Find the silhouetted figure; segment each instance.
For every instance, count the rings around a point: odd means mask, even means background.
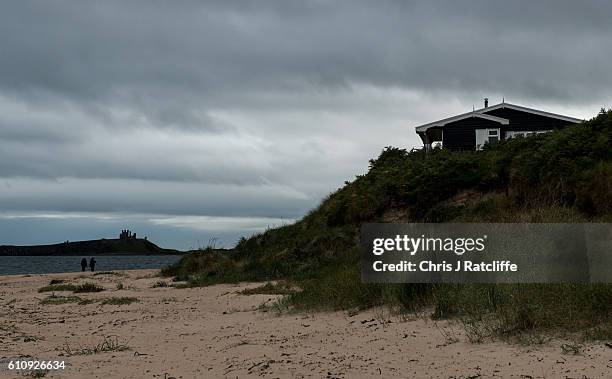
[[[96,260],[92,257],[90,260],[89,264],[91,272],[94,272],[95,268]]]
[[[87,266],[87,262],[86,258],[82,258],[81,262],[81,266],[83,273],[86,270]]]

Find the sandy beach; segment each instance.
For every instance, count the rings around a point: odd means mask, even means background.
[[[79,273],[0,277],[0,359],[45,360],[64,360],[67,369],[47,372],[45,378],[163,378],[268,377],[272,378],[313,377],[346,378],[369,377],[464,378],[493,377],[516,378],[607,378],[612,371],[612,349],[601,342],[587,345],[576,356],[560,348],[563,341],[551,340],[542,345],[512,345],[502,342],[475,344],[468,342],[460,327],[446,322],[435,322],[425,317],[405,319],[375,309],[355,314],[343,312],[279,315],[275,312],[257,310],[261,305],[273,303],[277,295],[244,295],[239,292],[261,284],[218,285],[205,288],[181,289],[153,286],[163,278],[155,277],[156,270],[119,271],[117,275],[96,275]],[[104,291],[93,293],[54,292],[56,296],[79,296],[73,302],[61,304],[40,304],[53,293],[37,291],[54,279],[76,284],[93,282],[104,287]],[[133,297],[139,301],[124,305],[103,304],[103,299]],[[24,377],[23,373],[9,372],[3,362],[0,377]]]

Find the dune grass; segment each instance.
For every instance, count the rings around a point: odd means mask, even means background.
[[[42,305],[56,305],[70,303],[78,303],[82,301],[83,300],[79,297],[75,296],[58,296],[54,294],[40,301],[41,306]]]
[[[46,292],[54,292],[71,291],[75,291],[77,287],[77,286],[73,284],[59,283],[57,284],[52,284],[42,287],[38,290],[39,293]]]
[[[79,284],[81,285],[76,285],[75,288],[73,292],[78,293],[99,292],[104,291],[104,287],[101,286],[94,283],[91,283],[87,282],[89,283]]]
[[[46,292],[57,292],[70,291],[76,293],[99,292],[103,291],[105,287],[102,287],[94,283],[89,283],[79,284],[80,285],[67,283],[56,284],[52,284],[42,287],[38,291],[39,293]]]
[[[243,290],[239,292],[244,295],[255,295],[259,294],[270,295],[285,295],[292,294],[296,292],[296,290],[293,286],[286,282],[282,282],[276,283],[269,282],[264,285]]]
[[[602,111],[598,116],[587,122],[547,134],[502,141],[479,152],[458,152],[436,149],[427,154],[422,150],[409,151],[386,147],[378,158],[370,161],[369,172],[344,185],[298,222],[241,239],[231,251],[220,251],[211,247],[182,257],[178,262],[162,270],[162,274],[185,282],[184,286],[197,286],[244,281],[284,281],[301,290],[286,294],[283,304],[297,310],[352,310],[385,305],[399,312],[410,312],[416,309],[432,309],[432,318],[455,318],[461,321],[470,339],[476,342],[490,338],[514,338],[522,334],[543,331],[557,333],[579,333],[589,339],[611,339],[612,332],[612,286],[595,284],[447,285],[415,284],[362,284],[360,275],[359,228],[363,222],[570,222],[612,222],[612,111]]]
[[[63,351],[65,355],[69,356],[82,355],[91,355],[106,352],[119,352],[129,350],[130,348],[128,345],[120,341],[118,337],[104,337],[101,342],[95,345],[91,346],[86,346],[72,347],[66,343],[63,347]]]
[[[137,298],[133,297],[110,297],[112,298],[107,298],[102,300],[101,303],[103,305],[128,305],[139,301]]]
[[[169,284],[165,281],[157,281],[150,287],[153,288],[165,288],[169,287]]]

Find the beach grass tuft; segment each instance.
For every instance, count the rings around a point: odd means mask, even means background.
[[[297,290],[287,282],[280,282],[276,283],[268,282],[266,284],[253,288],[245,289],[239,292],[243,295],[254,295],[258,294],[271,295],[286,295],[294,293]]]
[[[112,298],[107,298],[102,300],[101,303],[103,305],[126,305],[131,304],[135,302],[139,302],[138,298],[132,297],[110,297]]]
[[[74,292],[77,293],[98,292],[104,291],[104,287],[101,286],[94,283],[88,283],[90,282],[86,283],[75,286]]]
[[[94,283],[88,283],[80,284],[79,285],[67,283],[56,284],[52,284],[42,287],[38,291],[39,293],[46,292],[56,292],[71,291],[76,293],[97,292],[103,291],[105,287],[102,287]]]
[[[169,284],[165,281],[157,281],[150,287],[153,288],[165,288],[169,287]]]
[[[75,291],[77,287],[77,286],[73,284],[61,283],[55,283],[42,287],[38,290],[39,293],[46,292],[54,292],[71,291]]]
[[[52,294],[52,295],[40,301],[41,306],[42,305],[56,305],[70,303],[79,303],[83,300],[79,297],[75,296],[58,296],[54,294]]]
[[[91,355],[104,352],[119,352],[128,350],[131,348],[123,342],[120,342],[118,337],[106,336],[108,337],[104,337],[102,341],[96,345],[87,347],[80,346],[76,348],[71,347],[67,342],[62,349],[65,354],[69,356],[82,355]]]

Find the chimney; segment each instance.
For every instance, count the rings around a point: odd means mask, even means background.
[[[484,107],[487,108],[488,106],[488,100],[489,100],[488,98],[484,98]]]

